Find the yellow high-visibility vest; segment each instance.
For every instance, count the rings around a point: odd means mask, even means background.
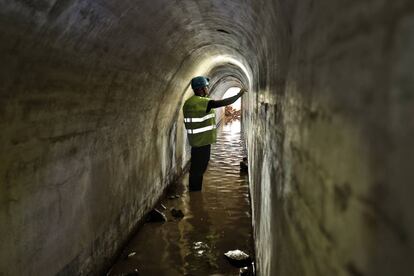
[[[208,102],[212,99],[205,97],[193,96],[187,100],[183,106],[184,120],[190,145],[193,147],[199,147],[214,143],[216,142],[216,128],[215,111],[212,109],[208,114],[206,111]]]

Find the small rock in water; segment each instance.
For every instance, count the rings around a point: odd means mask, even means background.
[[[171,213],[173,217],[178,218],[182,218],[184,217],[184,213],[179,209],[177,209],[173,208],[172,210],[171,208]]]
[[[147,217],[147,222],[166,222],[167,220],[165,214],[160,211],[156,209],[152,209],[154,210],[151,210]]]
[[[240,261],[241,260],[245,260],[249,258],[250,258],[249,255],[240,250],[236,249],[236,250],[229,251],[224,254],[227,257],[231,259]]]
[[[248,161],[246,157],[245,157],[241,163],[240,161],[240,172],[246,172],[247,174],[248,170]]]
[[[132,257],[136,255],[136,252],[132,252],[128,254],[128,258]]]
[[[224,254],[227,258],[230,263],[235,266],[240,268],[243,267],[248,266],[250,265],[252,261],[249,255],[242,251],[237,249],[238,250],[229,251]]]
[[[248,267],[242,267],[241,269],[240,267],[239,274],[241,276],[249,276],[249,272]]]
[[[254,270],[253,265],[249,266],[248,266],[240,268],[239,272],[239,276],[254,276]]]
[[[131,252],[124,258],[127,259],[128,259],[136,255],[136,252]]]

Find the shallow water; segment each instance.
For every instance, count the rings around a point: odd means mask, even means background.
[[[241,140],[240,127],[240,120],[220,126],[218,134],[218,143],[212,146],[211,157],[208,169],[204,177],[202,192],[187,192],[188,174],[186,174],[180,182],[169,188],[167,198],[162,198],[158,209],[162,210],[161,203],[168,208],[162,211],[168,216],[168,221],[164,223],[145,223],[126,247],[121,257],[111,270],[110,275],[125,275],[137,268],[141,275],[239,275],[239,270],[228,263],[223,254],[230,250],[239,249],[244,251],[254,258],[251,223],[251,213],[247,175],[239,173],[239,163],[246,154]],[[181,220],[172,217],[170,212],[171,208],[181,209],[185,215]],[[168,195],[181,195],[176,199],[168,199]],[[130,252],[137,252],[133,257],[125,258]]]

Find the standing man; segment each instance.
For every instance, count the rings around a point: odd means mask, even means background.
[[[215,111],[212,109],[232,104],[247,91],[245,89],[241,89],[239,93],[232,97],[216,101],[207,97],[208,95],[209,78],[201,76],[192,79],[190,83],[195,95],[188,99],[185,103],[183,107],[185,126],[187,130],[188,139],[191,146],[191,163],[189,177],[189,191],[201,191],[202,187],[203,175],[207,168],[210,157],[211,144],[216,143],[216,128]]]

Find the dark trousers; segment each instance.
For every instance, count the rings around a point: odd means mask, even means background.
[[[207,168],[210,159],[210,155],[211,145],[208,145],[200,147],[191,147],[191,162],[189,176],[189,191],[200,191],[202,188],[203,175]]]

